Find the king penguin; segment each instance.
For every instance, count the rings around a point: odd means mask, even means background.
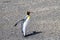
[[[26,37],[26,28],[30,21],[30,17],[31,19],[30,14],[32,12],[28,11],[27,10],[27,15],[22,19],[19,21],[13,26],[16,26],[20,21],[21,23],[21,32],[22,32],[24,37]]]
[[[24,38],[26,35],[26,28],[29,23],[31,16],[30,18],[30,13],[31,12],[27,11],[27,14],[23,21],[22,27],[21,27]]]

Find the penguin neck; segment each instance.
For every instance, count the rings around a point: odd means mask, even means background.
[[[26,15],[28,16],[28,19],[30,19],[30,15]]]

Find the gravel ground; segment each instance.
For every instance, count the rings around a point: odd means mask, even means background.
[[[0,40],[60,40],[60,0],[0,0]],[[25,16],[27,11],[31,11],[34,13],[31,13],[31,20],[30,24],[27,28],[27,33],[31,33],[33,31],[42,31],[42,33],[35,35],[30,36],[25,38],[23,37],[21,31],[20,32],[21,28],[20,30],[21,26],[19,23],[16,27],[13,26],[16,22],[20,20]]]

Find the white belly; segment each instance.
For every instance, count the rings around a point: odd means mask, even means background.
[[[26,27],[28,25],[29,21],[29,19],[26,19],[25,23],[24,21],[23,28],[25,26]]]

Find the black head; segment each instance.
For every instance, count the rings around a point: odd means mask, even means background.
[[[27,11],[27,15],[30,15],[30,13],[31,12]]]

